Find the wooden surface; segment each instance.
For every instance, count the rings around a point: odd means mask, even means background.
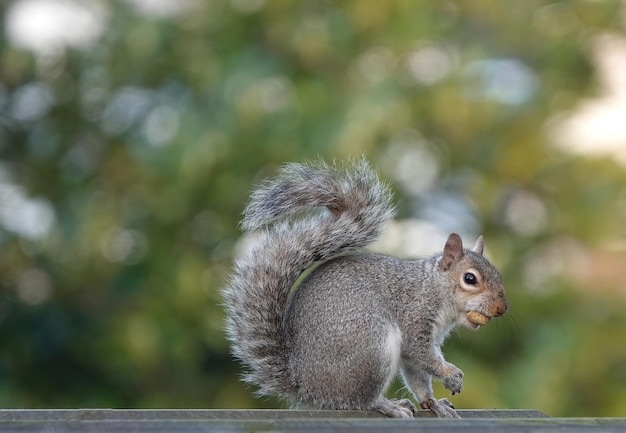
[[[417,418],[412,420],[389,419],[375,412],[357,411],[260,410],[136,410],[80,409],[76,410],[0,410],[0,432],[207,432],[332,432],[336,431],[353,432],[375,432],[396,433],[403,432],[459,432],[467,433],[491,431],[522,432],[552,432],[556,431],[595,432],[626,432],[626,418],[551,418],[538,411],[514,410],[491,410],[487,411],[459,410],[461,420],[445,420],[433,418],[429,412],[420,412]]]

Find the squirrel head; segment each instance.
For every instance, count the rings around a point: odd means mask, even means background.
[[[502,277],[499,271],[483,256],[484,244],[483,237],[479,236],[473,249],[464,249],[460,236],[453,232],[447,239],[439,265],[442,272],[449,280],[454,288],[454,297],[456,306],[457,324],[463,325],[471,329],[476,329],[482,325],[486,325],[491,318],[503,315],[508,309]]]

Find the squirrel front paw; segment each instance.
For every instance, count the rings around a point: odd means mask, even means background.
[[[443,374],[442,381],[443,386],[450,391],[454,395],[460,393],[462,389],[463,385],[463,372],[458,368],[454,365],[450,363],[446,363]]]

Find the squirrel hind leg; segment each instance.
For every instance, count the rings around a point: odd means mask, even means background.
[[[383,397],[381,397],[369,408],[392,418],[413,418],[418,409],[409,399],[403,399],[399,400],[395,399],[390,400]]]

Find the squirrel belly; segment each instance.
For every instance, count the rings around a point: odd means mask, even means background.
[[[452,326],[461,325],[474,329],[508,310],[500,273],[482,256],[483,242],[480,236],[473,250],[465,249],[459,236],[453,233],[449,236],[442,253],[423,260],[407,261],[376,254],[355,252],[375,240],[394,213],[389,188],[381,182],[369,164],[363,158],[340,165],[322,164],[288,164],[275,179],[266,182],[253,192],[242,222],[242,229],[259,232],[260,239],[246,256],[237,259],[229,282],[223,290],[226,313],[226,330],[234,354],[245,366],[245,380],[258,386],[259,393],[278,395],[298,404],[328,409],[373,409],[392,417],[412,417],[417,408],[410,400],[388,400],[383,393],[398,372],[420,406],[442,417],[458,417],[447,399],[434,399],[431,382],[435,378],[454,394],[461,391],[463,373],[443,358],[440,347]],[[317,265],[291,293],[301,274]],[[325,207],[327,212],[306,212]]]

